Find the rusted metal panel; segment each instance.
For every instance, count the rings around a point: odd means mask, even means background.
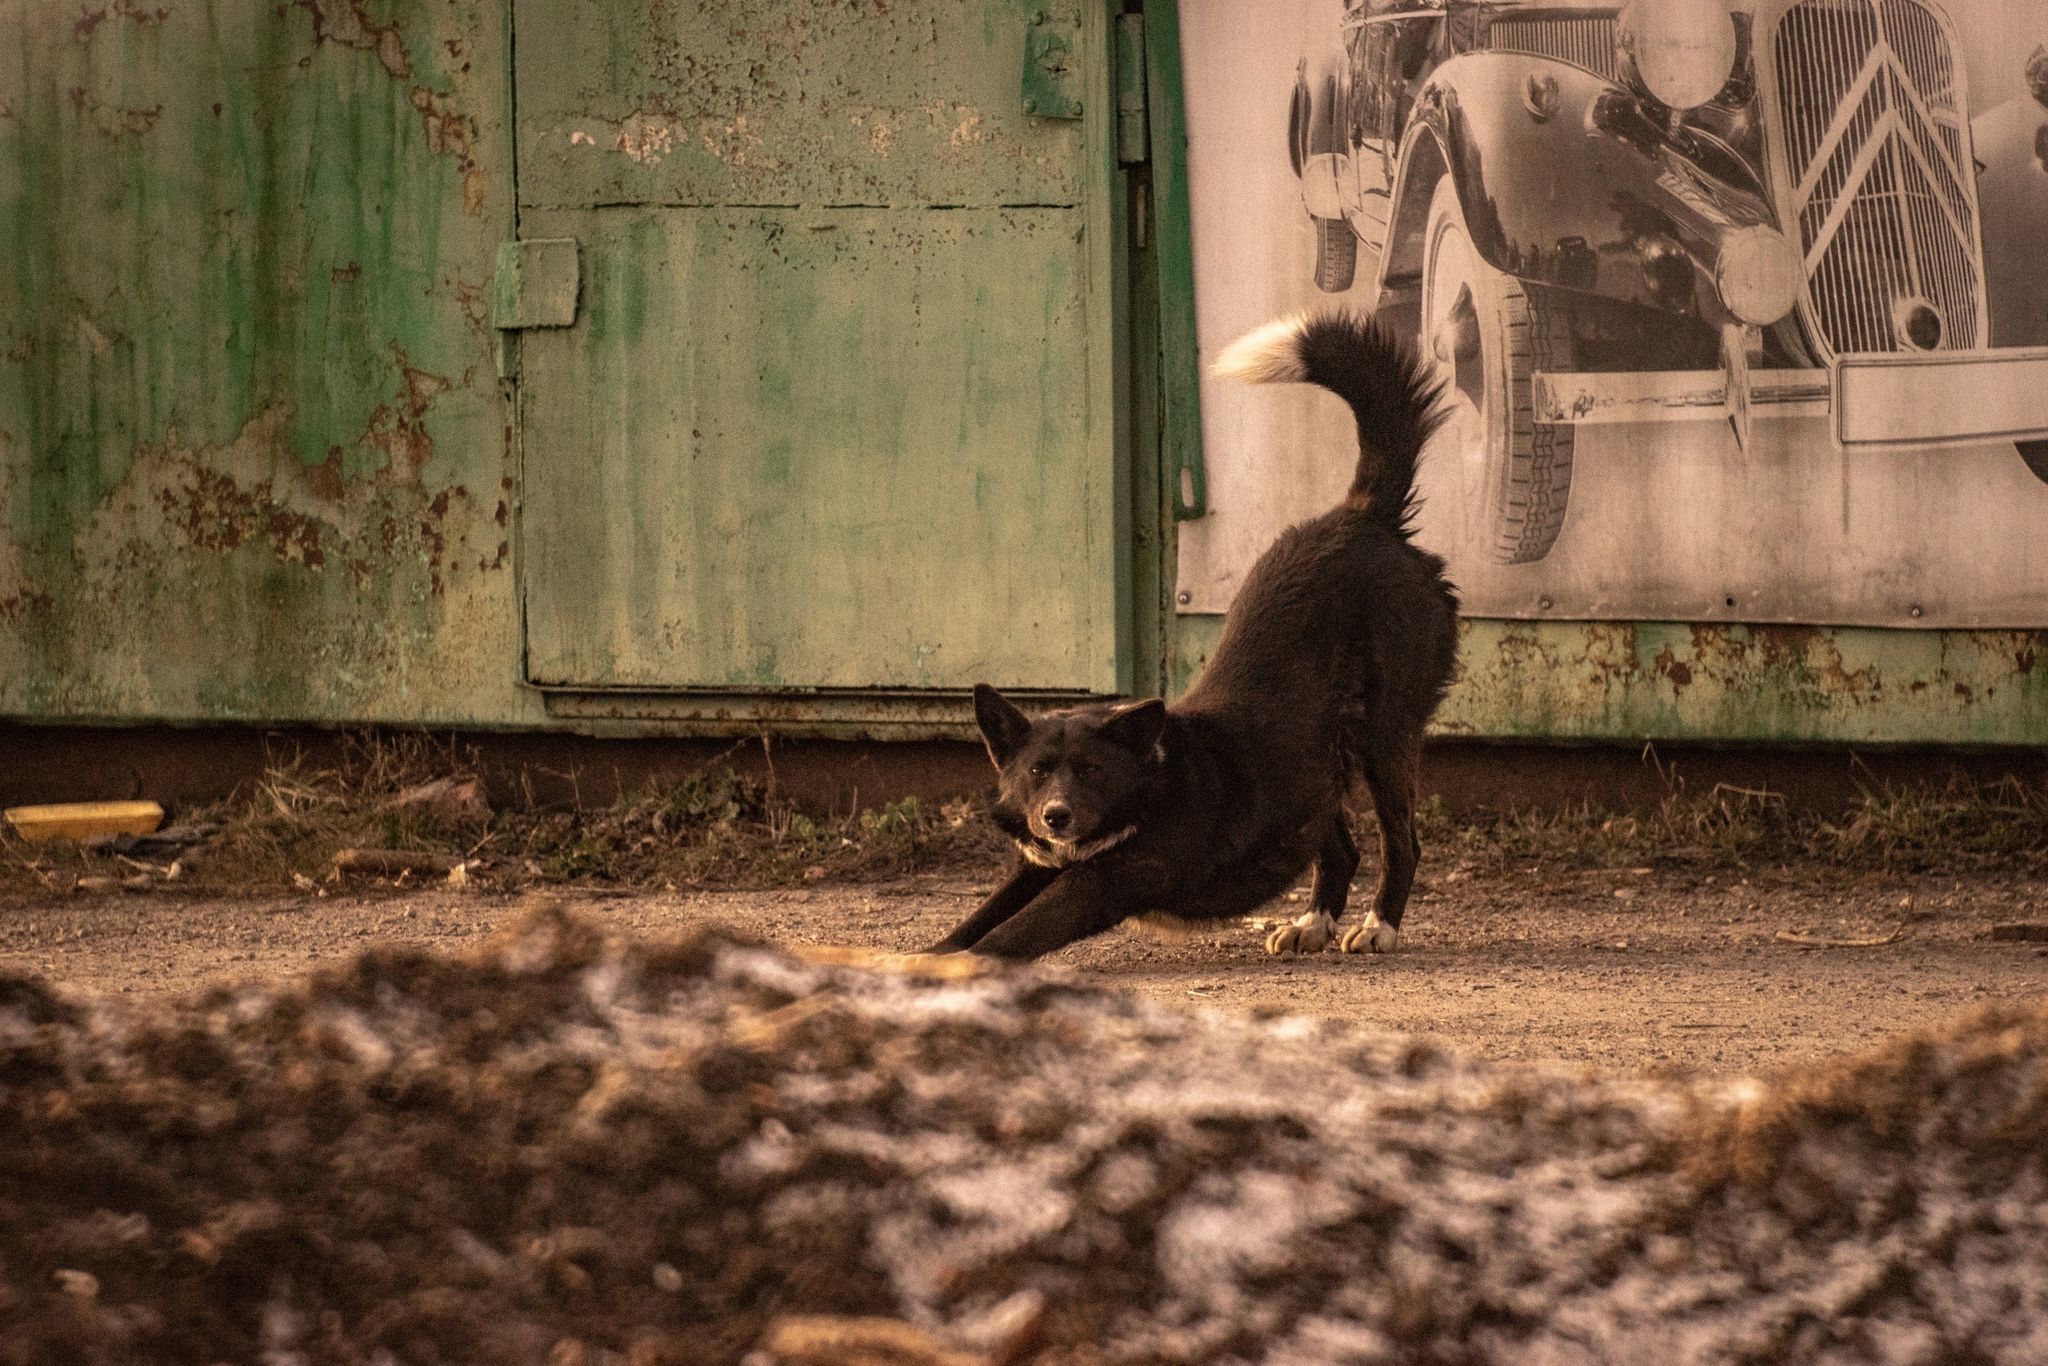
[[[512,233],[501,8],[462,0],[303,0],[282,6],[233,0],[90,0],[79,6],[0,0],[0,359],[0,712],[25,717],[490,722],[540,719],[539,703],[516,689],[517,616],[512,583],[510,413],[493,373],[489,309],[494,248]]]
[[[528,679],[548,688],[963,689],[974,683],[1114,693],[1130,675],[1119,559],[1129,515],[1119,486],[1114,296],[1103,224],[1115,169],[1107,5],[1056,12],[1003,0],[964,5],[826,6],[791,0],[696,8],[639,0],[593,12],[574,0],[523,0],[516,10],[523,236],[579,239],[588,275],[585,325],[520,339]],[[1029,34],[1063,33],[1063,80],[1080,94],[1081,126],[1021,116],[1017,81]],[[591,111],[640,130],[598,135]]]
[[[1089,321],[1077,210],[919,212],[833,211],[598,210],[524,213],[531,230],[581,238],[590,266],[586,325],[522,339],[528,676],[543,686],[964,687],[976,682],[1113,691],[1117,683],[1110,471],[1090,438]]]
[[[1438,722],[1443,733],[1529,737],[1720,738],[1767,741],[1940,742],[1963,744],[2041,744],[2048,741],[2048,670],[2036,671],[2048,633],[2030,631],[1930,632],[1858,628],[1649,623],[1527,623],[1471,619],[1463,625],[1463,674]]]
[[[1911,631],[1842,627],[1732,626],[1718,624],[1529,622],[1468,618],[1461,621],[1461,671],[1433,725],[1437,735],[1504,739],[1671,740],[1874,744],[2043,745],[2048,735],[2048,631]],[[1222,616],[1181,616],[1172,671],[1176,694],[1194,682],[1220,634]]]

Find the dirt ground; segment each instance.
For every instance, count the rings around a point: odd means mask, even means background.
[[[1175,941],[1131,926],[1049,959],[1092,982],[1189,1008],[1331,1017],[1416,1035],[1480,1059],[1580,1061],[1613,1071],[1748,1073],[1863,1049],[1987,1002],[2018,1004],[2048,996],[2048,944],[1991,941],[1993,924],[2048,921],[2048,878],[2009,873],[1890,875],[1813,866],[1711,872],[1683,867],[1600,870],[1497,869],[1427,864],[1398,955],[1269,958],[1255,924],[1235,923]],[[518,914],[526,896],[480,886],[414,891],[347,883],[327,891],[258,898],[188,898],[170,889],[21,901],[0,909],[0,968],[91,991],[161,998],[220,981],[280,978],[378,943],[454,946],[484,935]],[[776,944],[841,943],[907,951],[933,941],[968,911],[998,876],[993,867],[865,886],[726,893],[560,891],[562,903],[635,936],[663,936],[708,923]],[[1781,941],[1781,932],[1838,940],[1879,939],[1906,925],[1908,937],[1879,947],[1815,947]]]

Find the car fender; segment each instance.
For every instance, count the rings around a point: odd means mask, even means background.
[[[1348,91],[1348,61],[1341,49],[1315,52],[1298,63],[1289,121],[1289,149],[1291,165],[1301,182],[1303,205],[1312,217],[1337,220],[1344,217],[1342,186],[1347,174],[1349,149],[1345,126],[1345,104]]]
[[[1520,53],[1463,54],[1439,66],[1418,94],[1397,170],[1394,246],[1382,271],[1385,281],[1419,277],[1426,208],[1441,174],[1452,176],[1473,247],[1492,266],[1523,280],[1718,320],[1725,314],[1713,287],[1723,242],[1737,230],[1776,223],[1769,200],[1739,157],[1703,135],[1669,130],[1646,101],[1582,68]]]

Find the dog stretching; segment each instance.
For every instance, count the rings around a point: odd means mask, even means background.
[[[1415,465],[1437,422],[1440,389],[1412,348],[1368,317],[1338,311],[1277,321],[1238,340],[1217,359],[1216,373],[1254,383],[1305,382],[1331,390],[1353,409],[1360,439],[1356,473],[1346,498],[1329,512],[1287,530],[1256,562],[1227,615],[1221,639],[1197,684],[1170,708],[1158,700],[1078,707],[1031,720],[986,684],[975,688],[976,718],[1001,779],[993,818],[1020,850],[1015,871],[979,908],[932,949],[1029,960],[1147,913],[1200,922],[1242,917],[1280,894],[1312,865],[1311,909],[1268,937],[1268,951],[1393,951],[1420,854],[1414,823],[1421,736],[1454,670],[1456,597],[1441,560],[1412,544]],[[1379,818],[1382,863],[1374,907],[1361,923],[1337,933],[1359,858],[1342,802],[1362,781]]]

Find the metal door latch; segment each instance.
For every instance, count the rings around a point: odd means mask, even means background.
[[[572,326],[576,321],[580,284],[579,245],[575,238],[518,240],[501,243],[496,257],[494,283],[494,325],[501,330]]]

